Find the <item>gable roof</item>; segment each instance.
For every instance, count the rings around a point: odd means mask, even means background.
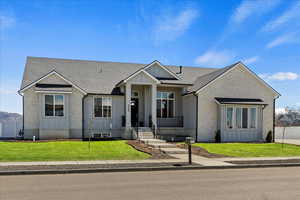
[[[137,74],[142,71],[147,73],[144,69],[159,61],[155,61],[149,64],[127,63],[114,62],[92,61],[82,60],[36,57],[27,57],[23,78],[21,86],[21,91],[30,86],[38,80],[46,76],[50,73],[54,71],[70,83],[70,84],[86,93],[105,94],[114,94],[117,85],[132,76]],[[152,77],[162,84],[175,85],[185,85],[189,86],[189,93],[198,92],[206,86],[225,74],[233,68],[240,64],[267,87],[273,90],[274,93],[280,96],[280,94],[243,64],[239,62],[224,68],[209,68],[191,67],[183,66],[181,75],[175,74],[180,71],[180,66],[166,65],[161,66],[172,74],[174,74],[180,79],[174,80],[158,80],[148,73]]]
[[[147,64],[127,63],[114,62],[92,61],[82,60],[36,57],[27,57],[21,88],[22,89],[54,70],[75,85],[79,87],[87,93],[107,94],[111,94],[116,85],[122,80],[124,80],[135,72],[147,66]],[[216,70],[217,69],[211,68],[188,67],[182,66],[182,73],[179,80],[161,80],[162,83],[171,84],[186,84],[191,85],[198,77]],[[179,72],[179,66],[165,65],[163,66],[173,73]]]
[[[51,76],[51,75],[55,75],[67,82],[69,84],[77,89],[84,94],[86,94],[86,92],[71,81],[66,78],[65,77],[54,70],[52,70],[52,71],[48,73],[36,80],[24,87],[19,90],[19,93],[23,93],[24,91],[28,89],[34,85],[38,84],[41,81]]]
[[[192,91],[197,91],[203,88],[207,85],[209,84],[221,75],[223,74],[230,69],[236,65],[238,63],[236,63],[229,66],[216,70],[212,72],[199,77],[196,79],[193,85],[189,90]]]
[[[252,71],[245,65],[241,62],[236,62],[238,63],[233,64],[210,73],[197,78],[193,86],[189,89],[193,92],[198,93],[202,90],[208,85],[213,82],[217,79],[224,75],[236,67],[241,66],[245,69],[254,77],[264,85],[268,88],[272,90],[274,94],[276,94],[277,97],[281,96],[280,93],[279,93],[266,82],[257,75]]]

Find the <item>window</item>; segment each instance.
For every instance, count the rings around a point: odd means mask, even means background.
[[[257,108],[250,108],[250,128],[256,128],[257,124],[256,126],[257,122]]]
[[[110,118],[112,114],[111,112],[112,108],[112,101],[111,97],[98,97],[94,98],[94,117],[99,117]]]
[[[175,96],[173,92],[162,92],[158,91],[157,94],[157,117],[160,118],[170,118],[174,117],[175,113]]]
[[[251,108],[247,108],[237,107],[235,110],[235,114],[236,120],[235,118],[236,124],[236,128],[242,129],[241,128],[245,129],[252,128],[252,129],[257,128],[257,108],[253,107]]]
[[[60,117],[64,116],[64,96],[62,95],[45,95],[45,116],[56,116]]]
[[[227,123],[226,121],[227,127],[228,129],[232,129],[233,127],[233,108],[232,107],[228,107],[227,110],[226,119]]]
[[[241,122],[241,108],[236,108],[236,128],[240,128],[239,129],[242,127]]]
[[[243,129],[247,129],[248,127],[248,108],[243,108],[242,111],[242,127]]]

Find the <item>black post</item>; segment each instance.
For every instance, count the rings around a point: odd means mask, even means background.
[[[189,165],[193,164],[192,163],[192,154],[191,143],[189,143],[188,146],[189,162]]]

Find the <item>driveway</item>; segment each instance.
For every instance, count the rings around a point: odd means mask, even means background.
[[[249,200],[270,199],[300,199],[300,194],[299,190],[300,182],[300,167],[292,167],[288,168],[231,169],[223,170],[202,170],[180,171],[145,172],[80,174],[50,175],[0,176],[0,200],[37,200],[70,199],[74,200],[89,199],[112,199],[116,200],[120,199],[125,200],[139,199],[148,200],[181,200],[186,199],[191,200],[208,199],[236,200],[245,199]]]

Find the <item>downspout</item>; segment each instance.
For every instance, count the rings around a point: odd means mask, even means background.
[[[273,127],[272,140],[273,144],[275,141],[275,113],[276,101],[276,97],[273,101]]]
[[[24,136],[24,116],[25,118],[24,113],[24,96],[22,96],[22,133]]]
[[[85,98],[89,95],[87,94],[83,96],[82,101],[82,140],[84,140],[84,129],[85,131],[84,124],[84,102]]]
[[[25,128],[24,121],[25,121],[24,118],[25,118],[24,113],[24,96],[19,90],[18,93],[21,97],[22,95],[22,133],[24,137],[24,126]]]
[[[195,138],[196,136],[195,141],[196,142],[198,142],[198,95],[194,93],[193,94],[196,98],[196,131]]]

